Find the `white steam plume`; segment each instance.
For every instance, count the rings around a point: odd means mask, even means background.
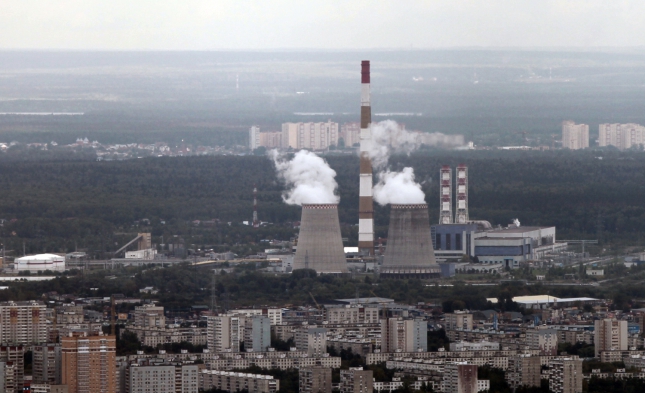
[[[383,206],[387,204],[420,204],[425,203],[425,195],[419,183],[415,182],[414,170],[410,167],[406,167],[400,172],[396,172],[386,171],[379,173],[379,181],[374,187],[374,200],[378,203]]]
[[[335,180],[336,173],[322,158],[311,152],[304,150],[298,151],[291,160],[287,160],[276,151],[278,150],[273,150],[268,153],[275,165],[278,177],[282,180],[289,189],[283,192],[282,198],[285,203],[292,205],[327,203],[338,203],[341,198],[335,193],[338,186]]]

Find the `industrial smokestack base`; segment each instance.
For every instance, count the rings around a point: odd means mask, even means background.
[[[387,244],[383,263],[380,269],[380,276],[399,278],[429,278],[440,277],[441,267],[436,263],[430,229],[428,209],[427,204],[392,204],[391,210]]]
[[[293,269],[313,269],[320,274],[333,274],[348,273],[347,265],[342,242],[339,220],[337,204],[303,204],[300,229]]]

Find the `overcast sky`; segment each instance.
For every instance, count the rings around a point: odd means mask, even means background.
[[[645,45],[645,0],[318,0],[259,0],[255,1],[237,0],[0,0],[0,49],[94,49],[126,50],[143,49],[166,50],[263,49],[336,49],[486,47],[620,47]]]

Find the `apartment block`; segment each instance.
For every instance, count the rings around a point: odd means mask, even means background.
[[[613,319],[605,319],[603,320],[597,320],[594,322],[595,332],[594,342],[595,348],[595,356],[598,357],[601,351],[624,351],[628,349],[628,321],[620,321]]]
[[[215,352],[239,352],[240,348],[240,318],[232,316],[223,315],[219,316],[210,316],[207,320],[207,345],[209,350]]]
[[[142,345],[153,347],[160,345],[184,342],[190,343],[194,345],[207,345],[207,328],[197,327],[188,327],[184,328],[178,327],[130,327],[120,330],[120,334],[127,332],[135,333]]]
[[[282,147],[285,148],[301,149],[322,150],[326,149],[332,145],[338,146],[339,132],[339,128],[338,123],[327,121],[329,122],[312,123],[314,122],[304,123],[282,123]]]
[[[62,352],[62,361],[61,365],[62,373],[61,383],[67,385],[70,393],[113,393],[117,392],[116,361],[116,337],[103,335],[95,336],[88,336],[83,334],[60,337]]]
[[[33,382],[36,384],[48,384],[53,385],[60,384],[61,380],[61,375],[62,349],[60,344],[47,344],[43,345],[37,345],[32,347],[32,357],[33,361],[32,366],[32,370]]]
[[[296,330],[295,338],[296,348],[300,351],[305,351],[310,355],[321,355],[327,353],[327,329],[323,328],[312,328],[304,327]]]
[[[344,145],[347,147],[351,147],[355,145],[360,144],[360,131],[361,127],[359,122],[348,122],[350,123],[345,123],[341,125],[340,137],[343,138]]]
[[[9,301],[7,302],[0,302],[0,343],[6,344],[19,345],[47,343],[47,334],[46,307],[42,301]]]
[[[237,316],[242,316],[249,317],[257,315],[263,315],[268,317],[270,321],[271,325],[278,325],[282,324],[282,308],[258,308],[256,309],[237,309],[228,311],[226,315]]]
[[[199,389],[199,366],[194,364],[172,364],[164,362],[156,363],[147,360],[137,363],[131,364],[126,368],[125,379],[125,393],[197,393]]]
[[[324,309],[324,320],[332,324],[346,324],[369,323],[379,323],[379,311],[377,307],[361,307],[343,306],[333,306],[327,305]]]
[[[280,389],[278,380],[271,376],[267,375],[243,373],[214,370],[201,370],[200,377],[200,389],[205,390],[216,389],[220,389],[225,391],[234,392],[246,390],[250,392],[265,393],[275,393]]]
[[[449,313],[445,314],[445,330],[472,330],[473,326],[473,315],[465,311],[456,311],[453,313]]]
[[[246,351],[263,352],[267,351],[270,346],[271,348],[271,323],[269,318],[264,315],[254,315],[245,319],[244,342],[244,347]]]
[[[542,329],[539,328],[535,329],[528,329],[526,332],[526,342],[530,350],[531,349],[535,349],[540,350],[540,355],[551,356],[556,356],[558,353],[558,334],[557,330],[551,329]]]
[[[412,319],[405,320],[401,318],[390,318],[381,320],[381,352],[427,352],[427,323],[419,319],[410,320]]]
[[[309,368],[301,368],[299,371],[299,389],[300,393],[332,393],[332,369],[327,367],[311,367]]]
[[[522,355],[508,357],[508,367],[505,374],[506,380],[511,388],[515,389],[521,386],[534,387],[540,387],[541,383],[541,365],[540,356]]]
[[[261,146],[260,141],[260,127],[256,126],[252,126],[249,130],[249,149],[254,150],[260,146]]]
[[[585,124],[576,124],[572,121],[564,121],[562,124],[562,147],[573,150],[588,148],[589,146],[589,126]]]
[[[628,124],[599,124],[599,146],[614,146],[620,150],[629,149],[635,147],[642,149],[645,142],[645,126],[637,124],[630,123]]]
[[[350,368],[347,370],[340,370],[340,393],[373,393],[373,370],[365,370],[361,367]]]
[[[572,357],[570,358],[563,358],[555,359],[549,362],[549,388],[552,393],[581,393],[583,390],[583,382],[582,359]]]
[[[264,132],[260,133],[260,146],[264,146],[268,149],[282,148],[282,131],[275,131],[273,132]]]
[[[158,306],[153,305],[155,304],[146,304],[142,306],[136,306],[133,312],[134,325],[137,327],[141,327],[145,328],[152,327],[159,327],[163,328],[166,324],[164,312],[164,307]]]
[[[477,366],[463,362],[454,362],[454,363],[445,364],[441,392],[460,393],[478,393],[478,387]]]
[[[8,393],[19,393],[23,391],[24,377],[24,354],[26,350],[24,346],[0,346],[0,365],[3,365],[4,382],[5,388],[4,392]]]
[[[65,385],[61,385],[39,384],[32,384],[30,387],[32,393],[68,393],[68,387]]]

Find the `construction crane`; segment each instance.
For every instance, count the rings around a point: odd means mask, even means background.
[[[387,319],[388,317],[388,311],[387,302],[383,301],[377,303],[382,306],[382,319]],[[376,298],[380,298],[372,291],[374,290],[370,290],[370,293]]]
[[[313,294],[310,291],[308,292],[315,304],[317,309],[320,310],[321,310],[321,307],[316,300]]]

